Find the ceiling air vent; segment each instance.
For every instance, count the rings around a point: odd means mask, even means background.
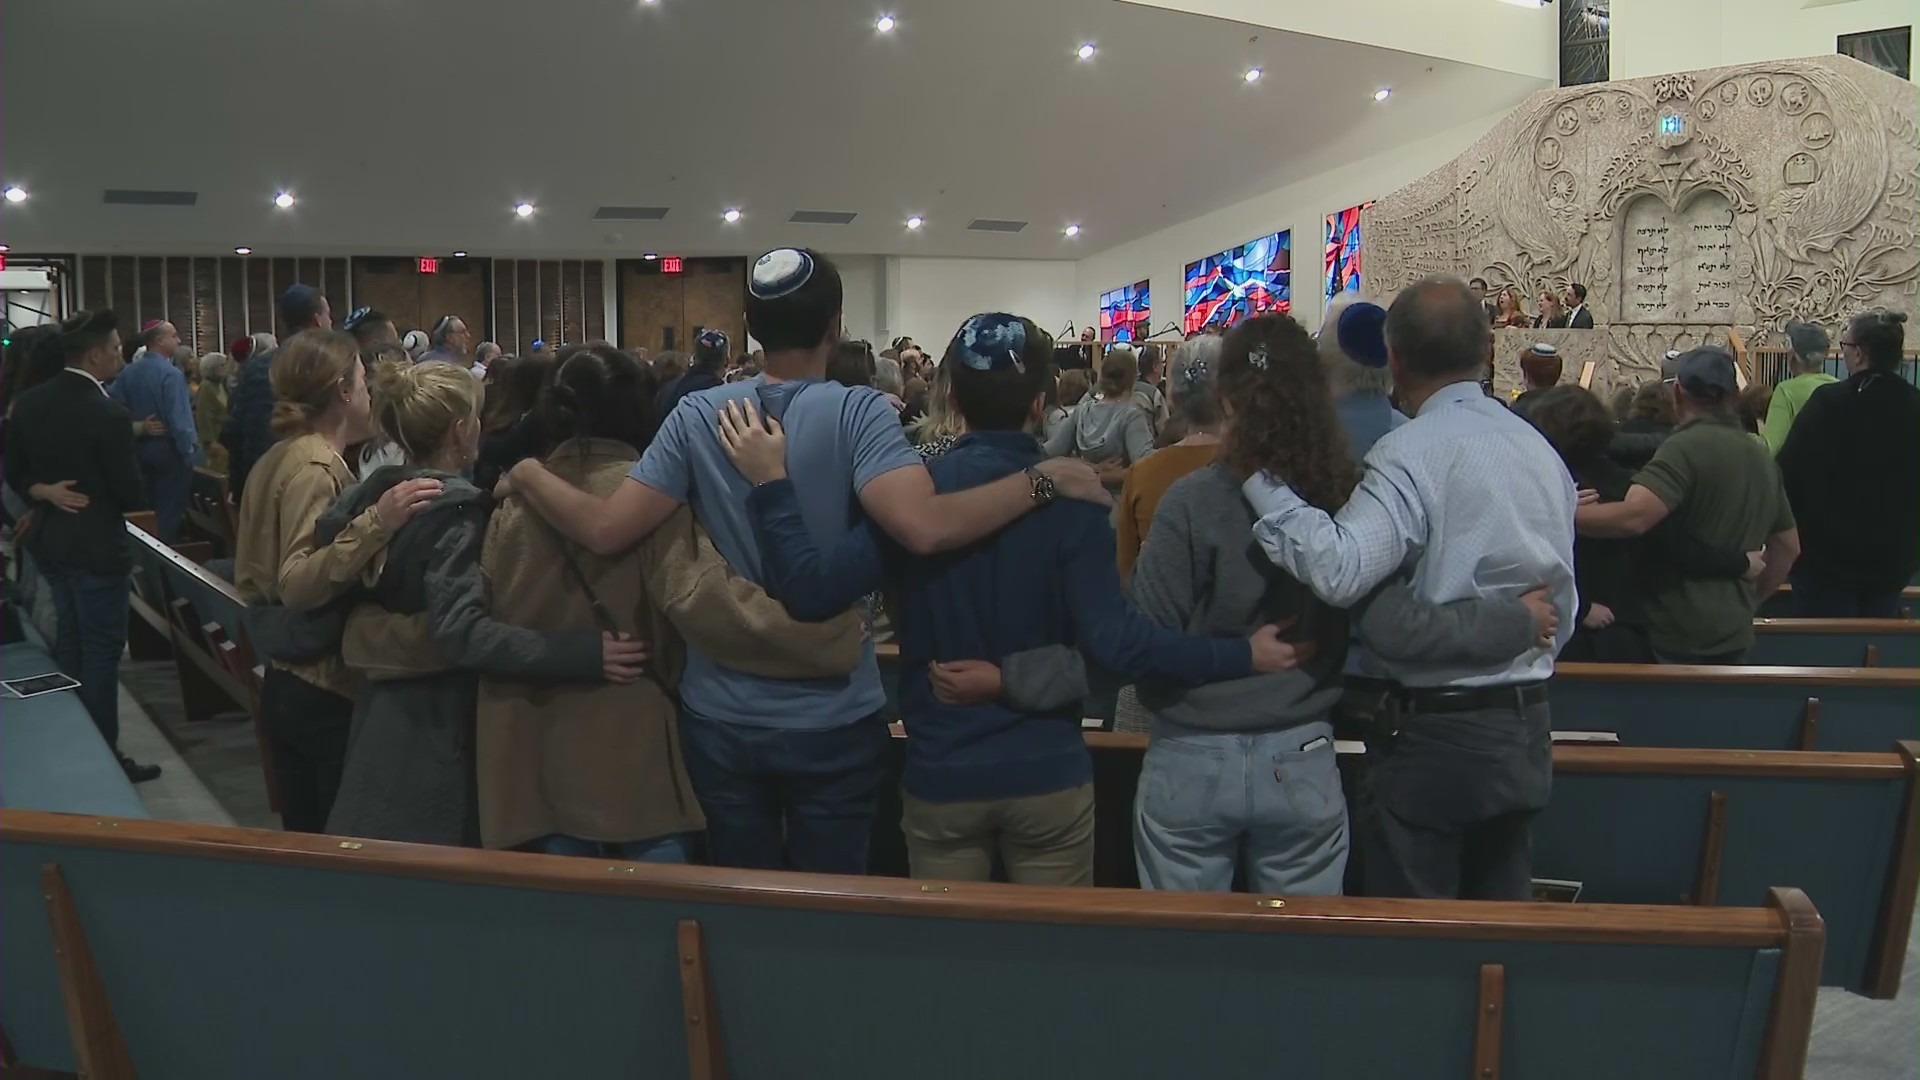
[[[970,231],[979,231],[1013,233],[1021,232],[1028,223],[1023,221],[1018,221],[994,219],[975,219],[966,227]]]
[[[789,216],[788,223],[832,225],[849,225],[857,215],[852,212],[817,211],[811,210],[796,210]]]
[[[103,192],[103,203],[113,205],[174,206],[193,206],[197,204],[198,192],[182,191],[108,189]]]
[[[666,207],[625,206],[601,206],[595,212],[592,220],[603,221],[655,221],[664,219],[670,209]]]

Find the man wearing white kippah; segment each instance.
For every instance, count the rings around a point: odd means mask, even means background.
[[[766,351],[762,374],[683,396],[621,489],[605,499],[581,491],[530,460],[515,466],[508,484],[571,539],[602,555],[628,550],[688,503],[733,571],[758,583],[765,580],[758,539],[746,506],[751,487],[727,458],[717,437],[720,410],[735,409],[786,432],[786,469],[814,542],[828,546],[870,517],[914,555],[951,550],[983,538],[1058,495],[1104,503],[1105,493],[1091,467],[1080,461],[1053,461],[968,490],[936,495],[931,477],[903,434],[897,413],[873,387],[848,387],[823,380],[828,359],[841,339],[843,289],[838,271],[824,255],[786,247],[765,253],[751,269],[745,310],[749,333]],[[681,685],[683,746],[687,768],[707,817],[709,856],[718,865],[862,874],[889,738],[882,712],[886,700],[870,642],[859,665],[848,678],[794,681],[758,677],[737,669],[743,658],[710,656],[690,647]]]

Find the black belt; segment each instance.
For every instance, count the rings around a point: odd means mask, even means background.
[[[1547,704],[1548,700],[1548,685],[1546,681],[1477,687],[1419,688],[1397,687],[1393,695],[1404,712],[1411,714],[1460,712],[1481,710],[1512,709],[1518,711],[1530,706]]]

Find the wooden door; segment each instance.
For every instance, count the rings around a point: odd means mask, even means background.
[[[450,313],[461,318],[473,332],[475,345],[487,339],[490,327],[487,271],[483,260],[443,259],[438,273],[423,274],[418,271],[418,261],[411,258],[355,258],[352,265],[354,306],[369,306],[392,318],[400,335],[414,329],[430,332],[442,316]],[[338,310],[335,317],[344,319],[346,312]]]
[[[656,353],[668,348],[690,352],[698,327],[712,327],[727,331],[736,351],[743,351],[745,339],[744,304],[745,260],[740,258],[686,259],[681,274],[660,273],[657,263],[628,259],[619,262],[620,334],[623,349],[646,348]]]

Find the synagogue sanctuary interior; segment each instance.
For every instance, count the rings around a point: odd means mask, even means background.
[[[1920,1080],[1920,120],[1910,0],[377,0],[9,0],[0,16],[0,1080],[523,1080],[528,1077],[831,1080],[1195,1077]]]

